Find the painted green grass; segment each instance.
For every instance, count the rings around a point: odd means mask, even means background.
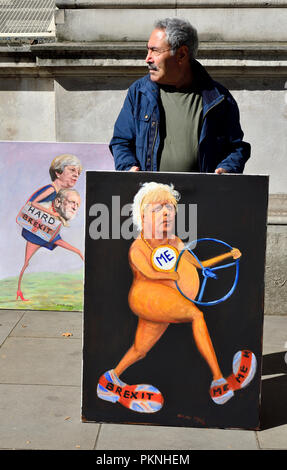
[[[83,272],[66,274],[56,273],[35,273],[25,274],[22,283],[22,291],[25,298],[30,300],[25,302],[20,299],[16,300],[18,276],[0,280],[0,309],[48,310],[65,311],[83,311]]]

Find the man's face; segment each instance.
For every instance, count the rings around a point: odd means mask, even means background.
[[[66,196],[62,201],[58,209],[58,211],[63,218],[68,221],[71,220],[75,217],[80,205],[80,196],[76,193],[72,191],[66,194]]]
[[[179,74],[178,65],[176,54],[172,55],[169,44],[166,38],[165,30],[155,29],[151,34],[147,47],[148,47],[148,51],[146,61],[148,65],[150,77],[153,82],[165,85],[174,85],[177,83]]]
[[[170,238],[174,235],[175,209],[174,205],[170,201],[166,200],[159,203],[150,203],[145,206],[143,216],[143,237],[149,239],[153,238],[157,239]]]

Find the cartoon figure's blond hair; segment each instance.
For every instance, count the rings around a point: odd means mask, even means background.
[[[171,185],[153,182],[145,182],[141,187],[134,197],[132,207],[132,211],[133,223],[137,229],[137,230],[142,231],[142,216],[144,208],[147,204],[154,203],[158,203],[164,201],[171,202],[176,209],[180,197],[180,193],[174,189],[174,187],[172,184]]]

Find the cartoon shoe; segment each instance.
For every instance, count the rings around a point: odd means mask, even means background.
[[[101,399],[115,403],[117,402],[133,411],[144,413],[154,413],[158,411],[162,408],[164,401],[162,394],[157,388],[150,385],[143,384],[137,385],[128,385],[121,381],[113,370],[110,370],[102,375],[99,380],[97,388],[97,395]]]
[[[109,401],[114,403],[118,401],[120,397],[119,392],[127,385],[119,379],[113,370],[111,370],[106,372],[100,377],[97,388],[97,396],[104,400]]]
[[[141,384],[139,385],[127,385],[123,390],[122,395],[119,401],[122,405],[134,411],[144,413],[154,413],[158,411],[162,408],[164,401],[163,397],[160,391],[155,387],[151,385],[145,384]]]
[[[216,380],[212,381],[210,388],[210,395],[212,399],[215,403],[219,405],[224,404],[234,396],[234,395],[233,391],[228,382],[225,378],[223,378]]]
[[[233,358],[233,366],[232,364],[233,373],[227,379],[228,383],[233,390],[238,390],[243,388],[247,386],[253,379],[257,369],[257,363],[255,355],[251,351],[247,350],[243,350],[236,353]]]

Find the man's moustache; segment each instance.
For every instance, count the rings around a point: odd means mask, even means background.
[[[58,211],[59,215],[66,221],[70,221],[73,220],[76,215],[76,212],[64,211],[63,209],[59,208]]]
[[[157,71],[158,69],[155,65],[151,64],[148,64],[148,70],[150,70]]]

